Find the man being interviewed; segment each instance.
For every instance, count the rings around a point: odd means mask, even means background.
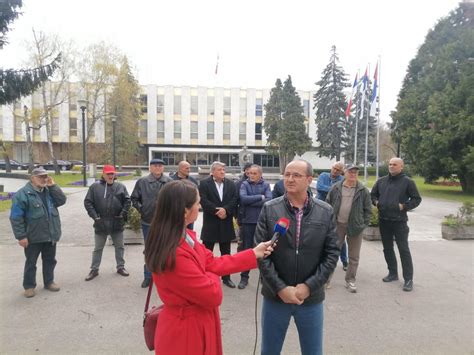
[[[312,180],[312,165],[305,160],[294,160],[287,165],[284,173],[285,195],[269,201],[263,207],[257,225],[255,236],[256,243],[270,240],[273,236],[274,226],[282,216],[290,221],[286,235],[278,240],[271,256],[259,262],[263,285],[262,290],[263,297],[262,316],[262,345],[261,354],[280,354],[290,319],[293,315],[298,330],[302,354],[322,354],[323,330],[323,315],[324,285],[335,268],[339,254],[333,211],[328,204],[310,196],[307,189]]]

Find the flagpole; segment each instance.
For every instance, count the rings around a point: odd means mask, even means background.
[[[354,155],[353,162],[356,166],[357,164],[357,150],[358,124],[358,113],[356,109],[356,113],[354,117],[355,119],[355,127],[354,146]],[[357,87],[357,93],[361,92],[360,91],[360,86],[358,82]],[[358,103],[357,108],[360,109],[360,104],[359,105]],[[357,77],[359,77],[359,72],[358,70]]]
[[[366,124],[365,141],[365,145],[364,166],[364,183],[365,187],[367,185],[368,175],[367,167],[368,161],[368,140],[369,122],[370,108],[369,106],[367,111],[366,118]],[[370,73],[370,64],[368,64],[368,72],[366,73]],[[366,92],[364,92],[364,99],[363,97],[364,101],[366,97]],[[369,86],[369,81],[367,77],[367,86]]]
[[[378,83],[377,99],[376,97],[377,103],[377,110],[376,112],[377,118],[376,145],[376,181],[379,177],[379,159],[380,149],[379,144],[380,146],[379,137],[380,113],[380,80],[381,74],[380,76],[381,70],[381,57],[379,54],[378,63]]]

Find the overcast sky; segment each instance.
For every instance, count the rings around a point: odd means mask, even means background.
[[[169,1],[137,0],[83,0],[77,1],[55,0],[23,0],[22,16],[14,22],[9,38],[10,43],[0,52],[1,64],[4,68],[21,66],[25,61],[24,42],[32,37],[31,29],[60,34],[63,38],[75,40],[80,47],[102,40],[114,43],[130,58],[141,84],[238,87],[245,88],[272,88],[277,78],[292,76],[294,86],[300,90],[314,90],[324,68],[328,64],[331,46],[336,45],[341,64],[352,83],[357,70],[363,73],[369,63],[372,77],[377,58],[381,58],[380,78],[381,108],[381,120],[389,121],[389,112],[395,109],[397,97],[409,62],[416,54],[426,35],[439,19],[446,16],[459,5],[459,0],[398,0],[394,1],[372,0],[343,0],[273,1],[249,0],[231,1],[219,0]],[[219,57],[218,75],[214,74],[218,53]]]

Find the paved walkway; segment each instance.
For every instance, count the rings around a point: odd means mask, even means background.
[[[440,238],[440,221],[445,214],[454,213],[459,204],[426,198],[418,208],[409,214],[411,231],[410,236],[415,268],[415,288],[411,294],[401,291],[402,282],[382,283],[381,279],[386,273],[381,243],[364,241],[357,283],[359,290],[357,294],[350,294],[345,290],[343,272],[339,264],[332,282],[333,286],[326,294],[325,309],[325,354],[394,354],[405,353],[428,354],[473,354],[474,315],[473,300],[474,241],[447,241]],[[41,289],[41,266],[38,264],[38,295],[30,300],[22,297],[23,252],[12,237],[7,212],[0,213],[0,268],[5,271],[0,274],[0,354],[31,354],[35,353],[58,354],[148,354],[143,341],[141,323],[146,291],[140,288],[143,268],[143,246],[131,245],[126,247],[126,260],[131,276],[125,279],[114,272],[113,247],[105,247],[99,278],[89,282],[83,281],[89,270],[93,243],[92,222],[85,212],[83,205],[86,188],[67,188],[68,201],[60,210],[63,227],[63,237],[58,246],[58,265],[56,271],[56,281],[63,287],[58,294]],[[224,350],[225,354],[252,354],[255,337],[254,321],[257,271],[252,271],[249,288],[242,290],[232,290],[225,287],[221,312]],[[296,354],[300,353],[295,326],[291,323],[282,354]],[[135,181],[124,181],[130,193]],[[200,231],[201,215],[196,224],[196,230]],[[234,282],[239,280],[239,275],[233,275]]]

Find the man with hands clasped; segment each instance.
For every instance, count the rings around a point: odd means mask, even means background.
[[[256,244],[271,239],[275,225],[280,218],[286,218],[290,221],[288,230],[285,236],[279,238],[272,254],[265,259],[259,260],[259,267],[261,272],[263,285],[262,290],[263,297],[262,316],[262,345],[261,354],[280,354],[290,319],[293,317],[298,330],[302,354],[322,354],[323,334],[323,315],[324,285],[335,268],[340,251],[337,245],[336,227],[333,218],[333,210],[328,204],[310,196],[307,190],[312,180],[312,165],[305,160],[294,160],[286,166],[284,176],[285,194],[268,202],[263,206],[257,225],[255,236]]]

